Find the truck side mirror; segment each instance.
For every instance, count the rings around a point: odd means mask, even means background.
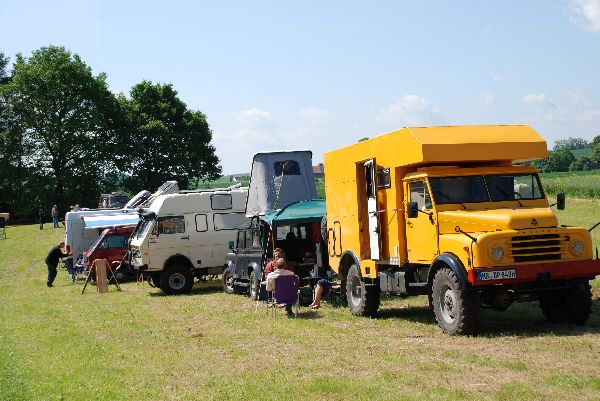
[[[557,201],[556,205],[558,210],[564,210],[565,208],[565,200],[566,198],[565,193],[558,193],[557,196]]]
[[[231,240],[228,243],[228,245],[229,249],[233,251],[235,248],[235,241]]]
[[[407,206],[407,214],[408,218],[416,218],[418,215],[418,203],[416,202],[409,202]]]

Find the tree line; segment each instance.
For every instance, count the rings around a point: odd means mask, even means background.
[[[32,217],[42,207],[47,213],[54,203],[64,213],[71,205],[96,206],[100,194],[118,190],[133,194],[143,189],[153,191],[165,180],[177,180],[183,189],[198,181],[214,180],[220,176],[221,168],[212,143],[212,133],[205,116],[202,112],[189,109],[171,85],[142,81],[131,88],[128,95],[112,93],[108,87],[105,74],[94,75],[91,69],[79,56],[59,46],[49,46],[33,51],[29,58],[18,53],[10,71],[8,58],[0,51],[0,211],[10,211],[16,219]]]
[[[564,139],[556,140],[553,150],[549,151],[549,156],[544,159],[534,161],[530,163],[543,172],[587,171],[585,170],[600,169],[600,135],[597,135],[590,143],[584,139],[571,137]],[[573,152],[581,149],[589,149],[589,156],[584,156],[576,158]]]

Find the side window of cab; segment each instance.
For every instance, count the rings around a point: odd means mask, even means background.
[[[410,197],[409,202],[415,202],[418,204],[419,210],[428,210],[432,208],[432,204],[431,199],[428,188],[426,184],[425,180],[417,180],[409,183],[409,187]]]

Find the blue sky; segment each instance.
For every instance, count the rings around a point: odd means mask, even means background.
[[[252,155],[258,151],[286,149],[311,149],[315,163],[321,162],[323,153],[403,126],[474,124],[530,124],[547,139],[550,148],[555,140],[571,136],[589,139],[600,134],[600,0],[460,1],[257,1],[167,2],[145,1],[26,1],[0,0],[0,49],[13,59],[18,51],[27,56],[44,45],[61,45],[80,55],[95,73],[106,72],[111,90],[125,93],[142,79],[172,84],[188,107],[206,113],[224,173],[249,172]]]

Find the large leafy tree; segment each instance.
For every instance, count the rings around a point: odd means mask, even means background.
[[[28,169],[29,174],[20,184],[32,187],[37,196],[29,201],[45,207],[51,203],[57,203],[63,211],[69,203],[93,203],[100,191],[105,188],[107,178],[114,169],[112,156],[119,119],[118,102],[107,86],[105,74],[94,76],[91,70],[77,54],[72,54],[62,47],[50,46],[34,51],[30,59],[18,54],[13,69],[11,80],[3,86],[0,93],[6,104],[4,115],[14,143],[20,144],[18,158],[23,167]]]
[[[128,127],[128,135],[120,138],[124,141],[119,145],[123,149],[129,149],[127,157],[119,161],[120,167],[129,173],[124,182],[126,188],[133,192],[142,189],[152,190],[167,180],[177,180],[181,188],[186,188],[193,182],[200,180],[210,180],[218,178],[221,172],[219,161],[211,144],[212,134],[204,114],[198,111],[189,110],[184,102],[179,99],[171,84],[155,84],[148,81],[144,81],[131,88],[129,100],[121,95],[120,100],[122,109],[126,111]]]

